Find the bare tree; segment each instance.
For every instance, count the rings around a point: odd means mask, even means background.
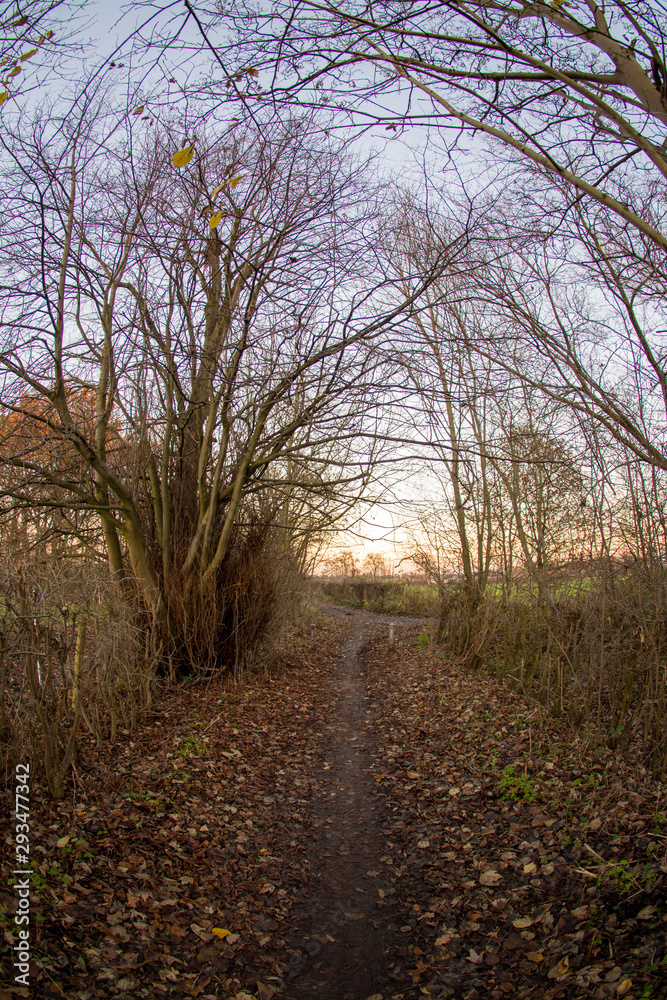
[[[492,541],[490,481],[488,476],[487,403],[492,397],[490,368],[480,364],[471,347],[465,298],[456,292],[466,271],[460,263],[431,285],[411,309],[409,332],[395,346],[422,410],[417,424],[427,448],[427,463],[437,463],[444,480],[444,502],[448,504],[458,538],[458,559],[470,599],[474,603],[480,599],[487,582],[491,561]],[[405,295],[409,295],[415,274],[429,271],[447,230],[442,222],[407,198],[395,222],[394,239],[387,242],[388,266],[396,267]]]
[[[0,107],[5,114],[22,106],[26,95],[38,87],[43,81],[53,82],[56,76],[54,64],[60,56],[76,47],[71,28],[72,20],[85,5],[80,2],[66,2],[62,0],[29,0],[21,5],[12,2],[0,4]],[[67,25],[63,36],[60,30]]]
[[[487,302],[500,304],[511,325],[507,345],[517,328],[544,361],[521,369],[533,386],[547,385],[554,399],[601,423],[644,462],[664,464],[665,423],[657,417],[657,392],[667,414],[667,390],[658,306],[665,296],[664,252],[667,247],[662,193],[667,167],[663,138],[667,109],[667,71],[665,67],[665,12],[660,4],[588,3],[574,9],[565,4],[435,2],[417,7],[389,0],[368,5],[285,1],[264,12],[239,1],[233,8],[235,33],[227,11],[217,21],[206,5],[191,5],[192,16],[207,14],[197,22],[203,45],[217,30],[227,63],[259,74],[244,91],[247,114],[268,91],[273,101],[289,106],[292,101],[328,109],[333,121],[348,127],[382,129],[392,138],[415,126],[426,130],[436,162],[457,162],[457,150],[466,131],[475,133],[474,159],[489,187],[488,202],[502,204],[506,220],[492,229],[483,218],[478,237],[493,277],[485,289]],[[598,291],[592,292],[588,330],[563,307],[561,289],[564,266],[574,289],[586,259],[586,284],[603,290],[619,307],[606,332],[596,319]],[[642,371],[639,392],[618,392],[616,368],[599,361],[599,341],[605,336],[611,357],[620,338],[628,352],[623,388],[629,390],[635,368]],[[237,60],[223,40],[231,29]],[[468,190],[479,190],[480,180],[466,175]],[[645,424],[648,396],[652,413],[649,428]],[[215,99],[215,83],[205,97]]]
[[[577,414],[584,423],[595,423],[642,462],[666,470],[665,433],[667,426],[667,382],[665,366],[665,336],[659,325],[666,284],[663,269],[638,258],[637,249],[612,239],[599,219],[592,221],[581,207],[577,214],[578,226],[556,241],[526,241],[512,229],[512,221],[500,225],[492,239],[502,237],[509,252],[505,260],[494,259],[479,268],[469,294],[483,314],[489,335],[478,337],[476,348],[512,375]]]
[[[511,510],[511,520],[528,575],[536,583],[541,601],[547,598],[547,580],[556,567],[572,562],[582,527],[582,499],[586,494],[585,480],[577,465],[576,459],[554,433],[554,413],[539,414],[533,401],[528,397],[527,404],[516,413],[501,414],[502,440],[497,435],[494,444],[493,466],[503,486],[503,495]]]
[[[464,3],[452,0],[415,6],[391,0],[369,4],[341,4],[308,0],[272,3],[271,11],[256,11],[241,1],[232,12],[244,38],[243,58],[268,74],[274,96],[348,109],[356,125],[381,124],[395,133],[412,125],[426,125],[452,152],[462,129],[485,135],[571,192],[571,201],[589,197],[616,216],[619,225],[638,229],[656,248],[667,249],[667,239],[660,220],[644,209],[641,186],[667,177],[667,163],[662,142],[667,113],[664,10],[661,4],[630,4],[616,0],[601,6],[592,0],[575,8],[563,3],[483,2]]]
[[[199,137],[180,149],[175,139],[134,140],[130,124],[115,138],[116,120],[101,99],[87,98],[63,123],[44,117],[5,137],[8,244],[15,248],[5,259],[2,360],[4,406],[38,423],[52,440],[66,440],[86,468],[86,483],[44,465],[36,455],[5,454],[12,468],[61,490],[101,518],[110,568],[117,578],[135,581],[166,645],[179,617],[194,622],[199,601],[216,602],[234,543],[251,528],[255,538],[274,525],[271,503],[258,514],[257,496],[292,489],[327,496],[335,481],[327,470],[341,469],[347,495],[367,484],[370,456],[356,456],[353,473],[344,450],[373,410],[369,395],[377,362],[364,345],[402,315],[407,305],[387,278],[373,276],[367,253],[375,226],[372,196],[331,144],[323,146],[299,121],[242,130],[224,147]],[[70,405],[72,388],[95,394],[94,427],[83,425]],[[39,413],[21,406],[27,387],[49,405]]]

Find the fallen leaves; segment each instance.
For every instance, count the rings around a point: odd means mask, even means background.
[[[569,971],[569,956],[566,955],[555,965],[548,971],[548,978],[553,979],[560,979],[567,975]]]
[[[217,927],[213,927],[211,930],[212,934],[221,939],[225,939],[226,937],[230,936],[231,932],[229,930]]]
[[[387,670],[385,628],[371,644],[366,664],[369,700],[365,739],[366,773],[377,815],[378,854],[359,867],[358,900],[368,897],[389,947],[388,988],[371,999],[472,996],[592,999],[665,995],[664,853],[667,842],[657,790],[631,761],[591,756],[557,725],[527,735],[529,708],[489,678],[417,649],[417,629],[399,624],[391,670]],[[290,996],[290,982],[300,968],[313,969],[328,947],[340,947],[339,926],[296,937],[296,910],[312,887],[314,858],[329,866],[324,829],[316,825],[317,803],[337,788],[338,764],[326,737],[337,710],[329,680],[347,623],[318,626],[318,649],[311,655],[308,635],[290,639],[281,656],[286,666],[269,678],[253,677],[244,686],[192,685],[164,696],[125,744],[103,745],[84,780],[85,798],[58,804],[37,795],[31,836],[39,881],[33,909],[40,925],[35,995],[87,995],[93,1000],[123,991],[139,1000],[188,996],[265,1000]],[[499,777],[509,764],[536,788],[535,802],[505,799],[498,794]],[[331,855],[344,867],[351,848],[333,837]],[[345,902],[350,921],[358,920],[355,901]]]
[[[399,858],[418,857],[409,839],[415,829],[430,842],[431,863],[420,861],[423,886],[404,887],[403,897],[434,909],[431,993],[456,996],[475,990],[484,997],[519,996],[603,998],[617,996],[617,982],[604,981],[611,966],[610,949],[633,984],[631,995],[635,995],[639,967],[649,995],[657,997],[667,990],[667,965],[663,934],[667,927],[664,907],[649,899],[664,899],[659,858],[645,854],[641,862],[618,864],[628,855],[648,850],[649,836],[637,841],[630,826],[647,831],[659,809],[659,788],[633,760],[622,761],[610,754],[586,757],[581,741],[561,724],[547,724],[543,731],[524,720],[536,711],[483,675],[439,658],[437,648],[418,648],[419,626],[399,626],[391,675],[383,671],[387,637],[380,630],[368,656],[369,686],[378,711],[379,772],[386,774],[382,790],[403,824],[392,832]],[[504,771],[515,776],[516,798],[503,799],[498,789]],[[401,765],[422,774],[419,785],[410,787],[400,777]],[[628,810],[626,789],[635,792],[634,807],[643,807],[640,817]],[[418,924],[420,946],[428,952],[427,926]],[[593,878],[577,873],[578,861],[585,859]],[[637,892],[625,911],[621,901]],[[520,799],[524,786],[532,801]]]

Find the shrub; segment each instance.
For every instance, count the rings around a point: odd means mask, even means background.
[[[133,724],[140,709],[150,702],[156,663],[147,660],[141,640],[141,624],[131,606],[121,599],[107,572],[97,564],[51,564],[27,558],[13,567],[6,564],[0,577],[0,724],[2,763],[5,771],[28,756],[40,766],[53,798],[63,798],[67,774],[79,758],[79,734],[83,724],[99,739],[102,733],[115,740],[119,722]]]
[[[614,750],[633,740],[638,743],[647,762],[659,777],[667,771],[667,688],[664,665],[667,648],[667,602],[664,598],[666,581],[646,580],[639,571],[622,573],[616,577],[610,572],[586,579],[586,586],[552,587],[550,600],[540,599],[527,588],[518,589],[512,597],[491,587],[476,605],[453,599],[440,638],[451,651],[465,656],[470,665],[494,664],[496,671],[536,703],[537,710],[563,719],[572,726],[585,726],[594,739],[604,740]]]

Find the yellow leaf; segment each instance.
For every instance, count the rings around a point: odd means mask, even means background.
[[[21,72],[21,68],[20,66],[16,66],[8,73],[9,77],[13,77],[17,75]]]
[[[221,939],[224,939],[232,933],[229,930],[221,928],[215,927],[211,929],[211,933]]]
[[[194,146],[190,146],[180,150],[172,156],[173,166],[179,168],[185,166],[191,161],[194,151]]]
[[[533,923],[532,918],[528,917],[521,917],[516,919],[512,922],[514,927],[518,929],[524,929],[530,927]]]
[[[241,181],[242,177],[241,175],[237,175],[235,178],[231,179],[230,184],[231,188],[234,189],[238,184]]]
[[[53,37],[54,33],[53,30],[48,30],[46,33],[46,39],[49,40]]]
[[[57,840],[56,845],[58,848],[62,848],[66,846],[70,839],[70,835],[66,835]]]
[[[213,190],[211,197],[212,202],[224,187],[227,182],[224,182],[220,184]]]
[[[4,92],[0,93],[0,106],[8,99],[9,95],[7,92]]]
[[[21,16],[16,20],[11,23],[11,27],[19,27],[27,23],[28,19],[26,16]]]
[[[258,70],[257,70],[253,68],[248,68],[246,71],[247,74],[252,77],[256,77],[259,75]]]
[[[134,115],[139,115],[143,113],[144,109],[144,105],[142,105],[138,107],[131,113]]]
[[[569,969],[569,957],[567,954],[564,958],[559,961],[557,968],[559,976],[565,975]]]
[[[625,995],[631,989],[632,985],[632,979],[627,978],[620,982],[616,989],[616,995],[620,997]]]
[[[216,228],[220,222],[223,216],[223,211],[217,211],[210,217],[209,224],[210,229],[212,230]]]
[[[21,55],[20,60],[22,62],[30,58],[37,53],[37,48],[32,48],[34,49],[29,50]]]

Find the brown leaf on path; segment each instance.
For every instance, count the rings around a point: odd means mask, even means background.
[[[201,940],[205,943],[208,943],[213,940],[214,935],[210,931],[206,931],[203,927],[200,926],[195,923],[190,923],[190,930]]]
[[[539,813],[532,817],[531,823],[531,827],[536,828],[543,827],[548,823],[550,818],[544,814]]]
[[[496,886],[504,877],[496,871],[489,870],[482,873],[479,878],[480,885],[488,886]]]

